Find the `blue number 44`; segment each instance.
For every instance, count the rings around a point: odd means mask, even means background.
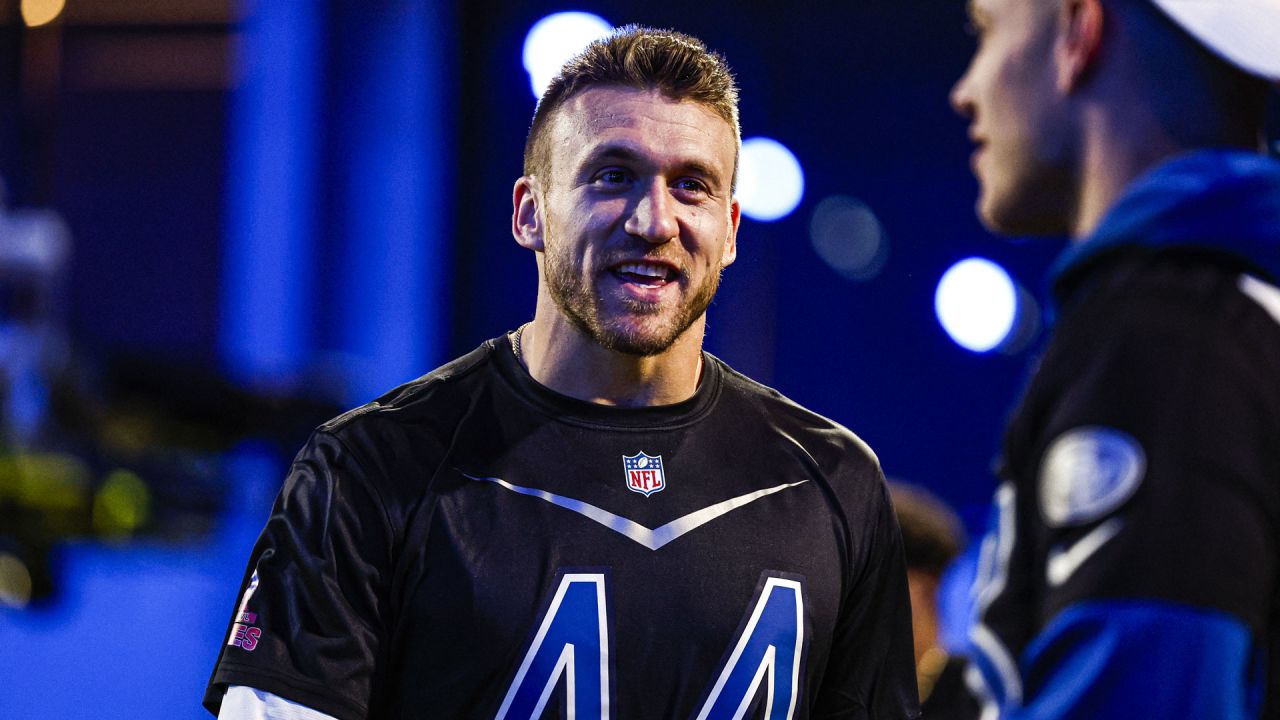
[[[567,718],[610,718],[610,645],[605,575],[594,573],[567,573],[562,578],[496,715],[497,720],[538,718],[562,678]],[[727,720],[741,718],[764,683],[767,689],[765,715],[768,720],[788,720],[793,717],[798,696],[804,649],[804,598],[800,581],[767,576],[746,620],[698,713],[695,720]]]

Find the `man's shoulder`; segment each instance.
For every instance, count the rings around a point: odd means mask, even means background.
[[[752,379],[733,369],[721,360],[712,357],[713,361],[719,363],[724,377],[724,392],[730,401],[754,409],[758,420],[768,425],[771,430],[818,460],[825,466],[831,463],[858,465],[879,473],[879,461],[871,447],[846,426],[798,403],[777,390]]]
[[[394,388],[369,403],[352,409],[320,425],[316,433],[332,435],[348,442],[371,433],[384,434],[388,432],[429,430],[438,425],[455,423],[458,416],[466,412],[469,399],[479,392],[495,373],[494,354],[498,349],[498,339],[485,341],[474,350],[443,365],[422,376]]]
[[[1128,346],[1146,346],[1152,354],[1159,348],[1174,346],[1189,350],[1210,345],[1221,353],[1264,346],[1271,354],[1280,344],[1280,291],[1271,281],[1252,274],[1248,263],[1232,255],[1185,248],[1135,251],[1098,264],[1076,299],[1065,308],[1056,333],[1060,345],[1066,342],[1095,355],[1102,340],[1113,337]]]

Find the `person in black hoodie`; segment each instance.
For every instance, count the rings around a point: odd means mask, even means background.
[[[969,5],[980,46],[952,93],[953,106],[970,121],[979,215],[989,228],[1004,235],[1067,235],[1072,241],[1052,270],[1053,332],[1005,436],[993,514],[975,589],[975,685],[984,697],[986,718],[1280,718],[1280,232],[1280,163],[1261,153],[1268,82],[1280,82],[1280,3],[1261,0],[975,0]]]

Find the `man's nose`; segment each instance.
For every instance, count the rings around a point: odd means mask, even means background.
[[[642,193],[624,226],[625,231],[632,235],[642,238],[651,243],[665,243],[677,237],[679,232],[677,219],[675,213],[676,203],[664,181],[655,178]]]
[[[973,105],[972,98],[969,86],[969,72],[967,69],[965,74],[958,79],[949,94],[949,101],[951,106],[957,114],[968,119],[973,119]]]

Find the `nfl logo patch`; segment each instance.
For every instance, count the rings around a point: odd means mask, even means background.
[[[627,487],[632,491],[643,494],[647,497],[664,489],[666,485],[661,456],[651,456],[641,452],[631,456],[623,456]]]

